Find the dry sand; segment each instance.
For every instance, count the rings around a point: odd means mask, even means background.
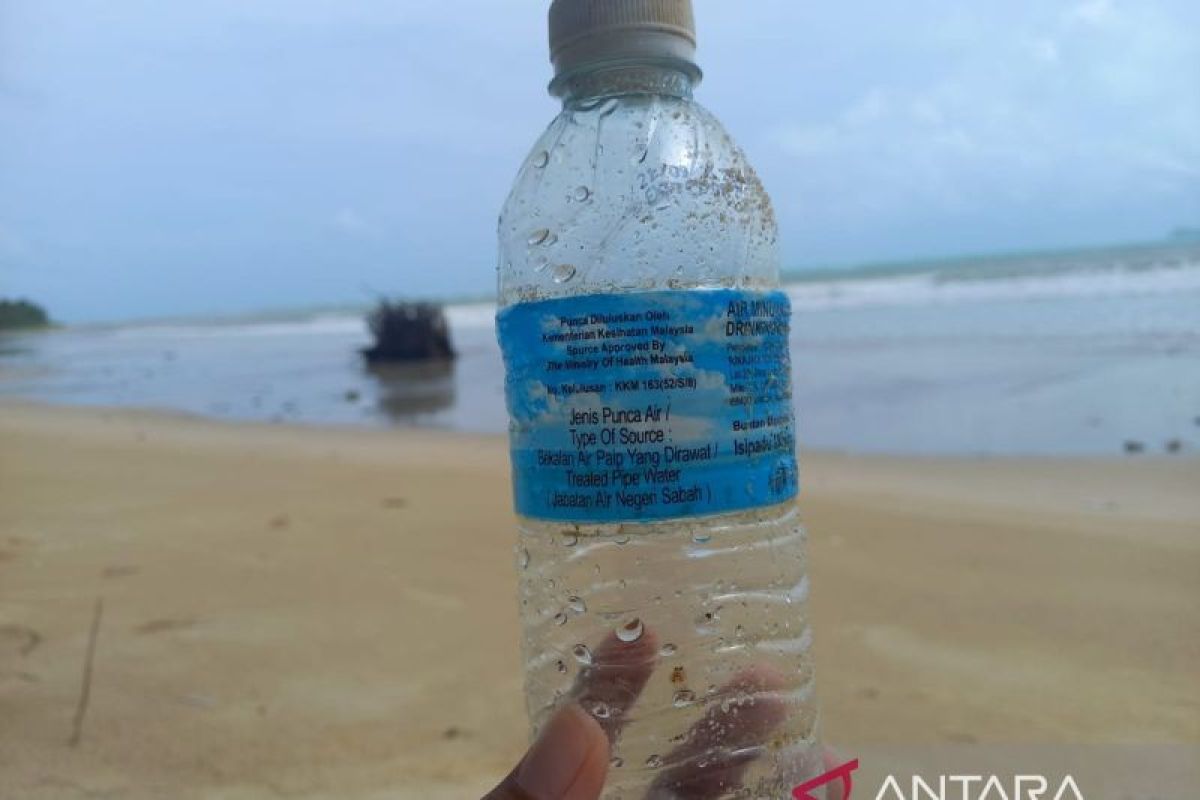
[[[0,405],[0,798],[230,798],[471,798],[510,767],[526,739],[518,667],[509,487],[502,439],[416,431],[379,432],[223,424],[160,414]],[[1200,742],[1200,461],[1176,458],[1079,461],[874,458],[806,454],[803,506],[811,530],[819,679],[828,739],[854,747],[966,742],[1000,743]],[[88,712],[78,747],[68,747],[95,599],[104,599]]]

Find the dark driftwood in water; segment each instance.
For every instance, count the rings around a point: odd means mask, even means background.
[[[361,351],[369,364],[447,360],[455,358],[456,353],[451,342],[448,324],[441,306],[431,303],[409,302],[395,302],[382,300],[368,316],[367,322],[376,344]]]

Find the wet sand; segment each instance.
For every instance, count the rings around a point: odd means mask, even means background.
[[[0,797],[459,798],[477,796],[519,757],[525,736],[518,667],[509,489],[504,441],[500,437],[417,431],[341,430],[214,422],[161,414],[0,404]],[[989,460],[847,456],[804,453],[804,509],[811,533],[819,685],[829,739],[845,748],[993,743],[1200,743],[1200,460],[1189,458]],[[94,604],[104,599],[88,705],[78,746],[69,746]]]

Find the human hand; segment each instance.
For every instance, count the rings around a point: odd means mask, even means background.
[[[656,666],[659,645],[657,636],[647,627],[639,639],[628,643],[611,634],[594,652],[591,666],[581,673],[568,702],[551,717],[528,752],[501,783],[482,800],[598,800],[607,778],[611,747]],[[738,706],[714,703],[692,727],[682,743],[663,758],[663,771],[651,786],[647,799],[710,800],[739,788],[744,773],[760,752],[756,749],[787,716],[784,702],[765,694],[784,687],[783,675],[765,667],[751,667],[735,675],[721,690],[722,694],[755,696],[755,703]],[[606,714],[597,718],[584,709],[607,708]],[[706,753],[717,753],[713,758],[699,758]]]

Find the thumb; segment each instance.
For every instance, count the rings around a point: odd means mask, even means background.
[[[608,739],[599,724],[576,704],[571,703],[555,713],[525,756],[501,783],[482,800],[596,800],[600,797],[607,771],[609,752]]]

